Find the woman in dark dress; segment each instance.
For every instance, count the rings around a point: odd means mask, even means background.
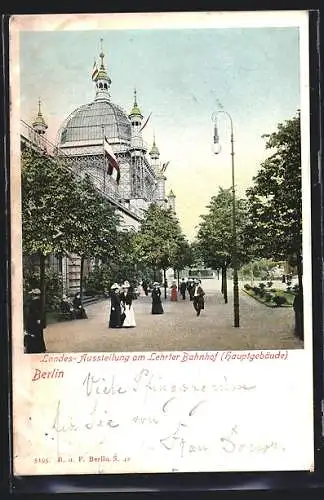
[[[156,282],[153,284],[153,288],[151,296],[152,296],[152,314],[163,314],[164,312],[161,301],[161,291],[159,285],[160,284]]]
[[[42,316],[42,310],[40,297],[41,293],[39,289],[33,289],[30,293],[32,299],[29,305],[26,319],[25,328],[26,333],[25,340],[25,353],[42,353],[46,352],[46,348],[43,334],[43,330],[46,326],[44,320]]]
[[[109,322],[109,328],[120,328],[122,323],[121,311],[120,296],[118,292],[119,292],[119,285],[116,283],[114,283],[111,288],[111,304]]]

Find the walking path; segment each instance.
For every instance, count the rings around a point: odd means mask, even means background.
[[[188,297],[184,302],[181,298],[176,302],[163,301],[164,315],[151,315],[151,297],[140,297],[133,302],[137,327],[130,329],[108,329],[110,301],[108,300],[91,305],[86,308],[89,319],[57,323],[48,326],[44,332],[48,352],[111,352],[126,351],[221,350],[280,349],[303,348],[303,342],[294,337],[294,314],[292,308],[269,308],[248,296],[244,292],[240,292],[240,328],[233,328],[233,307],[231,289],[231,283],[229,283],[229,291],[228,304],[224,304],[223,297],[219,290],[220,282],[216,280],[205,280],[202,284],[206,294],[205,309],[198,318]]]

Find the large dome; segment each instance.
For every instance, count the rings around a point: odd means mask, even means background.
[[[60,143],[63,144],[73,142],[97,140],[102,140],[104,135],[113,143],[126,142],[130,142],[131,138],[131,123],[124,111],[118,105],[114,104],[107,100],[96,100],[96,101],[80,107],[71,114],[62,128],[60,138]]]

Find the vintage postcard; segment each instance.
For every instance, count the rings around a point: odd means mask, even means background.
[[[313,470],[312,319],[308,11],[229,12],[43,15],[19,15],[10,17],[10,160],[13,416],[13,469],[15,475],[302,470]]]

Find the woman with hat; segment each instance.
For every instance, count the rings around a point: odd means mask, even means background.
[[[158,282],[154,282],[156,283],[153,283],[153,289],[151,294],[152,300],[152,314],[163,314],[164,312],[161,301],[161,291]]]
[[[41,291],[37,288],[30,290],[29,294],[32,300],[29,305],[27,314],[26,319],[25,329],[26,333],[25,340],[25,353],[41,353],[46,352],[46,348],[43,334],[43,330],[46,326],[42,312],[41,300],[40,299]]]
[[[133,294],[129,282],[125,281],[122,286],[122,291],[120,294],[120,299],[122,311],[122,314],[124,314],[124,319],[122,322],[122,326],[128,328],[137,326],[136,325],[134,311],[132,304],[133,298]]]
[[[121,310],[121,303],[119,293],[118,294],[119,289],[119,285],[115,282],[111,287],[111,297],[110,295],[111,303],[110,311],[109,324],[109,328],[120,328],[122,323]]]

